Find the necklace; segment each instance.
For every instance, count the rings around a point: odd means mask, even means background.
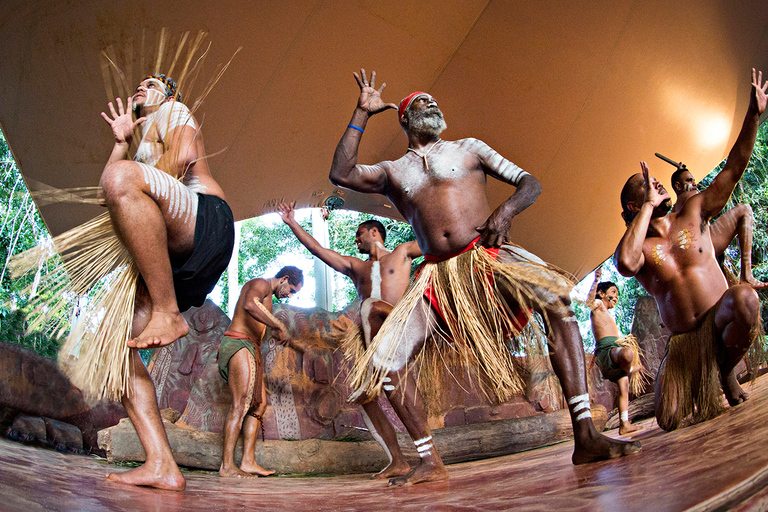
[[[427,155],[439,144],[444,141],[438,138],[438,140],[423,154],[412,148],[407,148],[407,150],[412,152],[423,159],[426,171],[429,171],[429,167],[427,159]]]

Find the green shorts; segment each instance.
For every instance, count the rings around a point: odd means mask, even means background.
[[[616,336],[606,336],[597,340],[595,352],[595,360],[602,373],[603,378],[614,382],[627,374],[611,359],[610,353],[613,348],[622,348],[617,342],[620,338]]]
[[[232,357],[241,349],[247,349],[255,359],[258,367],[261,360],[260,352],[257,357],[256,351],[253,342],[246,339],[236,339],[225,335],[222,338],[218,353],[218,364],[219,372],[225,382],[228,382],[228,364]]]

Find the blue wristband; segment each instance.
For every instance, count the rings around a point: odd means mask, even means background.
[[[362,133],[364,133],[364,129],[359,127],[352,124],[348,124],[348,127],[358,131]]]

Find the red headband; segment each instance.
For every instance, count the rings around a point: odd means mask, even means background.
[[[402,117],[404,113],[410,105],[415,97],[419,95],[424,94],[428,95],[428,93],[421,91],[416,91],[402,99],[399,105],[399,115],[398,120]]]

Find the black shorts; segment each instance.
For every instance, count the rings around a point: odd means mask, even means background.
[[[173,280],[179,310],[183,312],[192,307],[198,307],[203,304],[208,294],[213,290],[221,275],[228,265],[231,258],[235,239],[233,214],[226,202],[217,196],[198,194],[198,206],[194,237],[194,247],[191,255],[180,267],[172,266]]]

